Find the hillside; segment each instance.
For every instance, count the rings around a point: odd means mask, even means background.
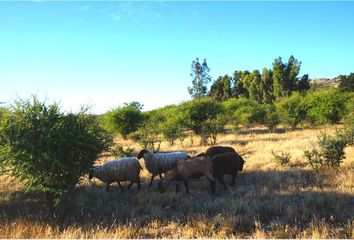
[[[46,210],[42,202],[44,197],[39,193],[26,193],[15,180],[7,176],[0,176],[0,238],[206,238],[354,238],[354,147],[346,147],[346,157],[339,169],[315,172],[303,157],[303,151],[310,148],[321,132],[334,133],[335,126],[329,128],[311,129],[304,129],[288,132],[280,130],[276,133],[270,133],[264,128],[241,129],[236,133],[223,134],[218,140],[218,144],[234,147],[246,160],[244,171],[239,174],[236,180],[236,187],[231,187],[225,192],[217,182],[217,195],[213,196],[208,191],[208,184],[205,179],[195,180],[190,185],[191,195],[186,195],[183,186],[177,195],[172,184],[165,194],[157,192],[157,179],[150,190],[147,186],[149,175],[144,167],[142,175],[142,189],[139,193],[135,185],[129,192],[121,193],[118,185],[112,184],[111,191],[107,193],[103,184],[96,180],[93,186],[84,178],[71,197],[63,224],[51,224],[45,216]],[[161,146],[162,151],[184,150],[192,155],[204,151],[208,146],[200,146],[198,137],[188,138],[172,147],[164,142]],[[290,154],[290,164],[282,166],[277,163],[272,154],[272,150],[278,154],[282,152]],[[142,148],[135,143],[117,138],[117,143],[132,147],[137,151]],[[113,159],[112,155],[98,159],[97,164]],[[231,179],[227,178],[225,182],[229,183]]]

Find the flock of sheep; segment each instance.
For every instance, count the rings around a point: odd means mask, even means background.
[[[144,158],[145,165],[147,169],[152,175],[149,187],[151,187],[154,177],[159,175],[160,179],[158,187],[161,192],[164,192],[172,181],[176,181],[176,192],[178,192],[178,182],[183,181],[185,186],[186,192],[189,193],[188,180],[191,178],[199,178],[204,176],[209,180],[212,193],[215,193],[215,179],[219,180],[226,190],[227,188],[222,175],[232,175],[232,181],[231,185],[235,186],[235,181],[238,171],[242,171],[244,163],[243,158],[231,147],[215,146],[207,149],[206,153],[201,153],[192,158],[183,152],[153,153],[148,150],[144,149],[135,157],[128,157],[117,160],[113,160],[94,168],[89,175],[90,180],[94,177],[107,184],[106,190],[109,191],[109,187],[111,183],[116,182],[124,193],[124,190],[120,183],[122,181],[130,181],[129,189],[136,182],[140,191],[140,179],[139,175],[142,168],[138,159]]]

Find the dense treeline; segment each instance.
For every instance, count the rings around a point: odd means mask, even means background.
[[[191,132],[201,138],[201,144],[215,144],[217,140],[217,135],[224,132],[226,124],[236,130],[239,126],[248,127],[255,125],[264,125],[274,132],[278,125],[295,130],[300,124],[312,126],[317,126],[325,124],[336,124],[343,120],[349,123],[353,110],[353,86],[354,72],[348,76],[340,75],[341,82],[338,88],[311,88],[308,74],[299,77],[301,62],[291,55],[285,64],[279,56],[274,60],[272,69],[263,68],[261,73],[259,70],[247,71],[235,71],[232,78],[228,75],[220,76],[212,83],[208,91],[207,84],[212,81],[209,73],[210,69],[205,58],[202,64],[198,58],[192,61],[191,69],[192,85],[188,90],[193,99],[178,105],[173,105],[142,113],[142,105],[136,102],[130,103],[112,110],[105,114],[102,118],[102,124],[108,130],[140,142],[143,147],[148,147],[154,150],[158,149],[161,142],[166,139],[172,146],[176,140],[183,141]]]
[[[255,125],[263,125],[274,131],[279,124],[294,131],[300,124],[310,126],[318,126],[326,124],[336,124],[343,120],[345,122],[352,121],[354,109],[353,106],[354,98],[354,94],[349,92],[343,92],[334,88],[331,89],[323,89],[315,91],[309,91],[305,93],[294,92],[289,96],[279,98],[272,103],[260,103],[247,97],[232,98],[221,102],[209,97],[198,98],[178,105],[173,105],[161,108],[153,111],[143,112],[139,109],[135,109],[135,113],[140,116],[134,120],[127,115],[120,119],[119,125],[137,124],[136,131],[130,131],[127,136],[127,129],[116,128],[115,132],[131,138],[141,143],[143,147],[158,148],[159,143],[164,140],[168,141],[172,146],[177,139],[183,141],[191,132],[200,137],[202,144],[215,144],[217,140],[217,135],[224,132],[226,125],[232,126],[234,130],[241,126],[248,127]],[[109,116],[114,115],[121,115],[130,108],[130,104],[126,104],[126,106],[120,107],[111,111],[102,117],[102,122],[104,126],[110,125],[116,119]]]

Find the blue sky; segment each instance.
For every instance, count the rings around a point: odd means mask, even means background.
[[[77,111],[81,105],[92,105],[92,113],[103,113],[126,102],[138,101],[144,104],[146,111],[169,104],[177,104],[190,98],[186,88],[191,85],[190,66],[194,58],[206,59],[211,70],[210,74],[214,80],[220,75],[231,74],[236,70],[260,70],[264,67],[271,68],[274,58],[280,56],[286,61],[292,53],[302,63],[301,74],[309,73],[310,78],[325,77],[334,77],[340,74],[348,74],[354,71],[354,2],[176,2],[163,1],[153,2],[95,2],[91,1],[65,2],[37,1],[33,2],[0,2],[0,101],[11,102],[17,98],[28,98],[32,93],[50,102],[58,100],[64,110]]]

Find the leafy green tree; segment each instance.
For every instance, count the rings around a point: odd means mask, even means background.
[[[298,77],[297,77],[300,71],[301,63],[300,61],[299,61],[291,55],[288,60],[287,64],[283,64],[281,57],[279,57],[274,60],[273,67],[273,89],[274,95],[276,99],[285,96],[289,96],[293,91],[297,91],[298,89]]]
[[[131,103],[127,103],[123,106],[112,110],[108,112],[104,115],[102,119],[102,123],[105,129],[109,130],[111,132],[116,132],[120,134],[124,139],[131,133],[137,130],[139,126],[144,119],[144,117],[141,111],[142,105],[137,102],[133,102]]]
[[[213,82],[213,83],[210,88],[209,96],[218,101],[224,101],[232,97],[231,81],[232,79],[230,76],[226,75],[224,76],[219,76],[217,80]]]
[[[354,90],[354,73],[350,73],[348,76],[344,75],[340,75],[340,80],[339,89],[342,91],[353,92]]]
[[[269,103],[273,102],[274,98],[273,91],[273,83],[272,70],[265,68],[263,68],[262,71],[261,86],[262,84],[262,103]]]
[[[232,93],[232,97],[235,97],[248,96],[248,92],[246,88],[244,86],[244,82],[243,84],[242,79],[243,71],[235,71],[233,75]]]
[[[297,90],[300,92],[305,92],[310,89],[310,83],[309,79],[308,74],[304,74],[298,82],[297,85]]]
[[[50,214],[54,217],[56,207],[65,200],[68,195],[78,182],[80,177],[89,172],[100,152],[107,150],[111,142],[110,136],[100,128],[95,117],[87,114],[84,109],[75,114],[73,113],[65,114],[61,112],[57,104],[47,105],[41,102],[35,97],[30,100],[18,100],[10,110],[9,115],[0,127],[0,165],[10,174],[14,176],[22,182],[27,190],[43,191],[45,194]]]
[[[309,93],[305,96],[304,103],[306,107],[306,111],[308,120],[313,124],[317,125],[326,124],[334,124],[339,122],[341,118],[345,115],[346,111],[346,100],[348,99],[346,95],[336,90],[329,90],[323,89],[325,90],[319,90],[315,92]]]
[[[261,76],[258,70],[254,70],[251,75],[247,80],[249,80],[248,90],[250,99],[254,100],[258,102],[262,102],[263,92],[261,81]]]
[[[262,110],[264,111],[262,124],[263,124],[268,127],[269,130],[273,132],[276,130],[276,126],[280,123],[280,117],[278,112],[274,104],[263,104],[262,106]]]
[[[190,95],[194,98],[197,98],[202,97],[207,95],[207,85],[211,80],[211,78],[209,74],[210,71],[205,58],[202,64],[200,63],[198,58],[196,58],[196,59],[192,61],[191,68],[191,74],[190,74],[193,80],[192,81],[192,87],[188,87],[188,91]]]
[[[277,99],[276,105],[278,113],[279,112],[281,120],[283,123],[290,126],[292,130],[295,130],[299,123],[305,119],[306,114],[303,97],[300,93],[296,92],[291,95],[292,96],[286,97],[284,97],[278,100]]]
[[[284,72],[284,88],[286,95],[288,95],[294,91],[298,90],[297,89],[297,77],[300,71],[301,63],[291,55],[288,60],[288,62],[285,67]]]
[[[285,95],[284,84],[284,77],[285,65],[282,61],[281,57],[279,57],[275,59],[273,65],[273,91],[275,98],[279,98]]]
[[[217,118],[219,114],[223,113],[223,108],[221,104],[210,98],[207,97],[187,102],[182,105],[182,111],[181,113],[183,117],[184,125],[185,126],[193,130],[195,134],[202,137],[202,143],[204,143],[203,138],[205,135],[204,131],[208,122],[212,120]]]

